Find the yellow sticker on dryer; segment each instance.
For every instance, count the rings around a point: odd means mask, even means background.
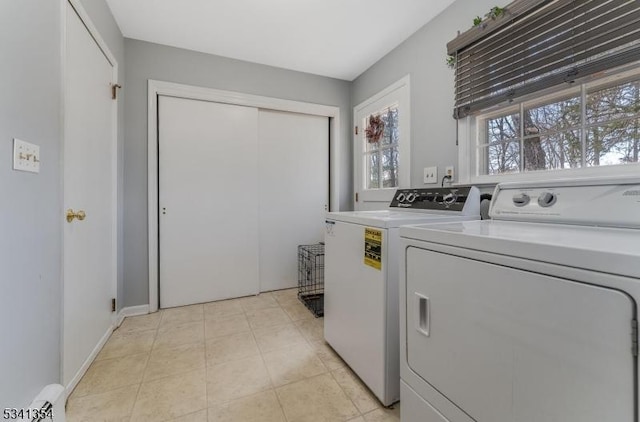
[[[364,264],[379,270],[381,270],[382,252],[382,231],[377,229],[365,228],[364,249]]]

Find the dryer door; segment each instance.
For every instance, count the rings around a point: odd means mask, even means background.
[[[634,422],[635,358],[632,352],[631,324],[635,316],[635,305],[630,297],[618,291],[431,251],[410,247],[406,251],[407,319],[407,359],[412,370],[478,422],[600,422],[605,421]]]

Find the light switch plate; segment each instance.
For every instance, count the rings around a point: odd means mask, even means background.
[[[424,170],[424,183],[427,184],[431,184],[438,183],[438,168],[436,167],[425,167]]]
[[[40,150],[38,145],[33,144],[14,138],[13,170],[15,170],[35,173],[39,173],[40,169]]]

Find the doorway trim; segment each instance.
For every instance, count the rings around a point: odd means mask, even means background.
[[[340,108],[338,107],[235,92],[148,79],[148,247],[149,263],[148,267],[149,275],[149,312],[156,312],[159,308],[159,242],[158,233],[159,229],[158,212],[158,99],[159,95],[266,109],[328,117],[329,121],[329,199],[331,212],[338,209],[340,189],[339,177],[340,173]]]
[[[66,61],[67,47],[67,24],[66,13],[68,4],[72,7],[106,59],[112,65],[112,84],[119,84],[118,75],[118,62],[109,47],[86,11],[81,0],[60,0],[60,31],[61,47],[60,51],[61,65],[60,79],[61,87],[60,113],[61,127],[60,133],[61,149],[60,167],[63,172],[61,180],[61,207],[58,212],[62,226],[60,284],[61,282],[61,299],[62,311],[60,315],[60,379],[64,384],[65,326],[64,322],[65,308],[64,294],[65,286],[64,261],[64,228],[68,224],[64,218],[64,162],[64,148],[66,140],[66,116],[65,112],[67,98],[66,91],[67,65]],[[113,100],[112,105],[112,119],[111,160],[112,178],[111,182],[112,226],[112,265],[112,297],[117,299],[118,273],[118,162],[118,100]],[[110,336],[113,329],[117,328],[118,318],[117,312],[113,312],[111,319],[111,329],[104,335],[78,371],[65,387],[67,396],[75,388]]]

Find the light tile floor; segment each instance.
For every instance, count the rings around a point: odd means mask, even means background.
[[[400,420],[399,404],[393,409],[384,408],[346,365],[324,341],[322,319],[317,319],[297,300],[295,288],[257,296],[163,310],[149,315],[127,318],[113,334],[67,402],[67,417],[69,422],[147,422],[270,422],[274,421],[293,422],[313,421],[396,422]]]

